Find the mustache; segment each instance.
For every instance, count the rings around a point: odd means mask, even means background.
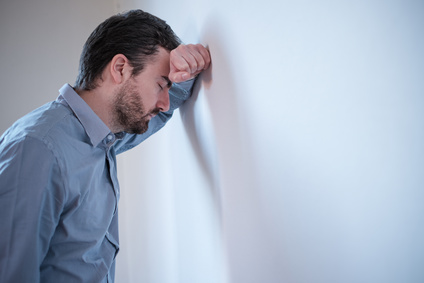
[[[155,116],[161,112],[162,111],[158,108],[153,109],[150,113],[151,114]]]

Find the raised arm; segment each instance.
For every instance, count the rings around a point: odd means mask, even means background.
[[[209,51],[201,44],[191,44],[187,45],[181,45],[170,52],[170,72],[168,77],[174,83],[169,91],[170,103],[170,109],[166,112],[162,112],[160,113],[150,121],[148,130],[144,134],[138,135],[132,135],[126,134],[123,140],[119,141],[115,144],[115,149],[117,154],[121,153],[134,147],[162,128],[172,116],[173,112],[178,108],[190,97],[193,85],[198,74],[209,68],[211,61]]]

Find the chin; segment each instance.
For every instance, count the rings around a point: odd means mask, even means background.
[[[144,134],[146,131],[147,133],[149,121],[144,121],[143,125],[141,127],[138,125],[134,127],[132,127],[127,131],[125,132],[132,134]]]

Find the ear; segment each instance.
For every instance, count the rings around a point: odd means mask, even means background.
[[[127,78],[131,76],[132,67],[130,66],[129,61],[125,55],[121,54],[116,54],[112,59],[110,63],[109,70],[114,83],[119,84],[125,82]]]

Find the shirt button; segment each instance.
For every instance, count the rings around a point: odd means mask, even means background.
[[[107,140],[110,141],[114,138],[113,137],[110,133],[107,137]]]

